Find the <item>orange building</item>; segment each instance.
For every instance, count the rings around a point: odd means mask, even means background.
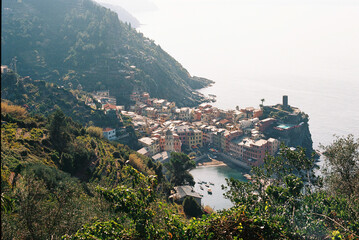
[[[263,114],[263,110],[261,109],[255,109],[253,112],[253,118],[258,118],[262,116]]]

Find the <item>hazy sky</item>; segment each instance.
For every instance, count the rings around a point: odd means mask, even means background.
[[[344,1],[282,0],[271,1],[265,0],[156,0],[158,11],[144,13],[137,16],[144,25],[140,30],[147,36],[152,38],[188,68],[203,74],[207,71],[207,67],[203,66],[203,60],[213,59],[209,61],[210,67],[212,61],[216,64],[224,64],[228,61],[235,62],[248,68],[253,68],[252,61],[256,63],[266,70],[272,72],[282,71],[284,65],[289,73],[293,70],[308,71],[325,67],[327,72],[334,67],[341,68],[357,68],[359,60],[359,1]],[[185,49],[192,49],[186,53]]]

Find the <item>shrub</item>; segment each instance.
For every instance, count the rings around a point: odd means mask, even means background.
[[[183,207],[185,214],[189,217],[202,217],[200,216],[204,213],[203,212],[200,205],[195,201],[193,197],[189,196],[187,196],[184,201],[183,203]]]
[[[98,127],[92,126],[91,126],[86,129],[86,130],[89,135],[96,138],[102,138],[103,136],[102,129]]]
[[[142,172],[145,172],[146,167],[143,162],[141,158],[140,158],[135,154],[130,154],[129,157],[129,164],[138,170]]]
[[[27,116],[27,112],[26,109],[20,106],[8,104],[8,103],[2,101],[1,104],[1,113],[5,114],[5,113],[9,114],[14,117],[18,119],[23,119]]]

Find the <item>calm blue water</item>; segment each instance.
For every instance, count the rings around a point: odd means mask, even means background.
[[[243,181],[247,181],[242,174],[246,173],[245,170],[241,170],[240,168],[234,168],[227,166],[200,166],[195,169],[191,170],[190,172],[193,176],[196,182],[195,189],[198,193],[203,194],[202,203],[203,207],[207,205],[211,207],[215,210],[220,210],[229,208],[234,205],[227,199],[223,197],[224,190],[222,190],[221,186],[226,184],[225,178],[234,178]],[[212,195],[208,194],[206,187],[202,184],[204,190],[200,190],[200,184],[196,183],[199,181],[206,181],[207,183],[211,182],[215,185],[208,185],[212,190]]]

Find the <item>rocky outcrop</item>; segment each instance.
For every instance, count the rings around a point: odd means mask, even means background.
[[[276,119],[277,121],[273,127],[267,130],[265,134],[269,137],[273,137],[278,139],[285,144],[290,147],[301,147],[305,148],[308,156],[311,156],[313,149],[313,143],[311,135],[309,128],[309,116],[303,112],[299,108],[291,107],[284,109],[283,110],[282,105],[279,104],[274,106],[263,106],[263,118],[272,117]]]

